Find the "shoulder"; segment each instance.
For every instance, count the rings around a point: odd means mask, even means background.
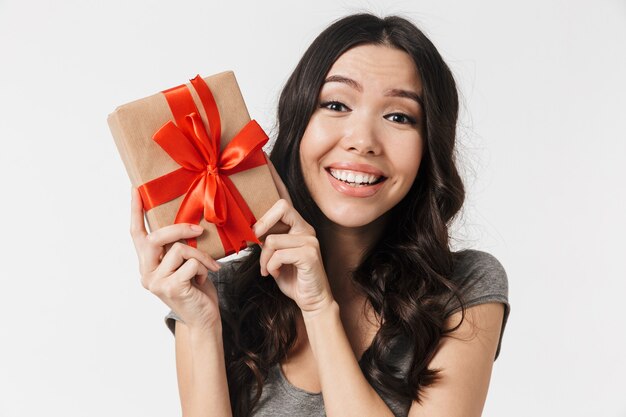
[[[454,252],[455,264],[454,275],[460,275],[467,274],[467,272],[477,272],[484,271],[493,272],[502,275],[506,275],[504,267],[498,259],[493,255],[484,251],[473,249],[465,249],[465,250]]]
[[[508,279],[507,274],[502,264],[496,257],[489,253],[479,250],[469,249],[454,253],[455,261],[453,272],[450,278],[459,288],[464,295],[467,302],[471,302],[477,298],[492,295],[499,295],[508,301]]]
[[[499,357],[503,335],[511,309],[509,302],[509,289],[507,273],[499,260],[494,256],[486,252],[471,249],[454,253],[455,265],[450,279],[457,285],[465,308],[475,307],[491,303],[501,303],[504,307],[500,333],[495,358]],[[447,300],[446,309],[446,316],[450,316],[462,308],[456,296]],[[484,306],[479,309],[487,308]]]

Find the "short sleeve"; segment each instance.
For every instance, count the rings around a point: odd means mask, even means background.
[[[222,265],[222,268],[216,272],[209,271],[208,276],[211,280],[217,289],[220,308],[222,312],[225,307],[224,302],[224,298],[223,294],[224,290],[224,285],[222,269],[223,271],[226,266]],[[184,323],[181,318],[177,315],[175,311],[171,310],[164,318],[165,323],[173,335],[175,335],[175,327],[176,321],[180,321]]]
[[[456,261],[453,274],[451,278],[459,287],[464,298],[464,303],[466,308],[481,304],[493,302],[501,302],[504,306],[504,313],[500,337],[494,360],[498,358],[500,351],[504,332],[510,312],[510,306],[508,298],[508,278],[505,270],[500,262],[492,255],[486,252],[475,250],[466,250],[456,253]],[[447,317],[461,309],[455,296],[449,303],[446,313]]]

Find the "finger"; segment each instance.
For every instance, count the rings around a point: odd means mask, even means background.
[[[216,300],[219,304],[219,298],[217,294],[217,290],[213,281],[209,277],[209,273],[202,275],[197,275],[195,278],[195,283],[193,279],[191,283],[203,292],[208,295],[214,300]]]
[[[294,209],[292,205],[285,200],[281,198],[253,225],[253,231],[257,237],[263,236],[265,234],[275,225],[280,221],[289,227],[289,233],[295,234],[302,233],[314,234],[312,227],[305,222],[298,212]]]
[[[275,278],[279,278],[280,274],[280,269],[284,264],[284,250],[279,252],[273,251],[272,256],[268,260],[265,267],[266,269],[266,273],[270,275]]]
[[[264,277],[268,275],[267,266],[266,268],[267,263],[274,253],[277,250],[293,248],[298,248],[309,245],[315,247],[319,247],[317,239],[313,236],[305,235],[279,234],[272,234],[267,236],[264,242],[260,256],[260,263],[261,273]]]
[[[191,281],[194,277],[201,277],[208,276],[208,271],[206,267],[200,262],[194,258],[189,259],[178,268],[175,273],[171,274],[171,279],[176,282],[183,283],[187,281]]]
[[[257,236],[261,242],[265,242],[266,236],[274,234],[285,234],[289,233],[290,229],[290,227],[285,224],[281,221],[279,221],[271,227],[269,229],[266,233],[259,236]]]
[[[275,251],[272,256],[268,261],[266,266],[267,272],[275,278],[280,278],[280,269],[285,265],[292,265],[297,266],[302,256],[303,248],[291,248],[289,249],[283,249]]]
[[[307,235],[279,234],[271,234],[266,237],[264,244],[264,248],[275,250],[303,247],[304,246],[311,246],[318,247],[317,238]]]
[[[144,219],[144,215],[143,204],[140,193],[137,188],[131,186],[131,208],[130,231],[133,240],[137,244],[139,240],[146,237],[147,233],[145,226]]]
[[[259,260],[260,269],[261,275],[265,277],[268,276],[267,266],[266,268],[267,263],[272,256],[274,254],[275,250],[267,247],[263,244]]]
[[[176,270],[187,260],[192,259],[196,259],[208,269],[215,272],[220,268],[216,261],[204,252],[183,243],[177,242],[172,247],[165,255],[161,263],[158,268],[160,274],[168,275]]]
[[[309,245],[300,247],[276,250],[272,256],[268,261],[266,267],[269,274],[276,278],[280,278],[280,270],[283,266],[290,265],[307,274],[313,273],[316,263],[320,261],[320,257],[319,250]]]
[[[202,227],[198,225],[186,223],[180,223],[163,227],[149,234],[147,238],[151,245],[156,246],[164,246],[168,244],[176,242],[180,240],[199,237],[204,231]]]
[[[147,232],[145,227],[144,210],[142,198],[137,188],[131,186],[131,214],[130,231],[134,246],[138,256],[139,262],[139,270],[142,277],[149,272],[154,271],[158,265],[159,258],[163,252],[162,248],[152,247],[146,245],[147,239]]]
[[[208,282],[208,269],[207,272],[205,275],[197,275],[195,278],[195,283],[199,286],[197,287],[202,287],[207,280]]]
[[[291,204],[293,204],[286,186],[267,155],[265,155],[269,169],[273,179],[278,191],[280,198],[287,200]]]
[[[165,253],[169,251],[169,245],[179,241],[179,240],[197,237],[201,235],[203,229],[197,230],[191,228],[198,225],[182,224],[174,224],[157,230],[149,234],[142,240],[136,243],[136,247],[140,260],[140,270],[142,274],[148,271],[153,271],[158,268],[163,258]]]

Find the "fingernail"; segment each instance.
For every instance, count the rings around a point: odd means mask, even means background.
[[[197,225],[192,225],[190,226],[191,230],[192,230],[196,232],[199,232],[204,230],[201,226]]]

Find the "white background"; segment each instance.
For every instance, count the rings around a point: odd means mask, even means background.
[[[464,102],[459,137],[469,196],[462,221],[457,227],[457,247],[473,247],[494,253],[508,271],[512,309],[500,357],[495,363],[484,416],[626,416],[626,335],[622,318],[626,291],[625,188],[626,4],[623,0],[575,1],[440,1],[371,2],[316,0],[295,6],[296,2],[126,1],[32,1],[0,0],[0,215],[2,239],[0,246],[0,312],[2,320],[0,351],[0,416],[180,416],[175,372],[174,339],[162,321],[168,308],[140,285],[136,259],[129,233],[129,182],[106,123],[107,114],[119,105],[180,83],[195,75],[234,69],[251,115],[272,133],[279,91],[310,41],[333,20],[349,13],[365,10],[384,15],[398,13],[410,18],[429,35],[455,73]]]

